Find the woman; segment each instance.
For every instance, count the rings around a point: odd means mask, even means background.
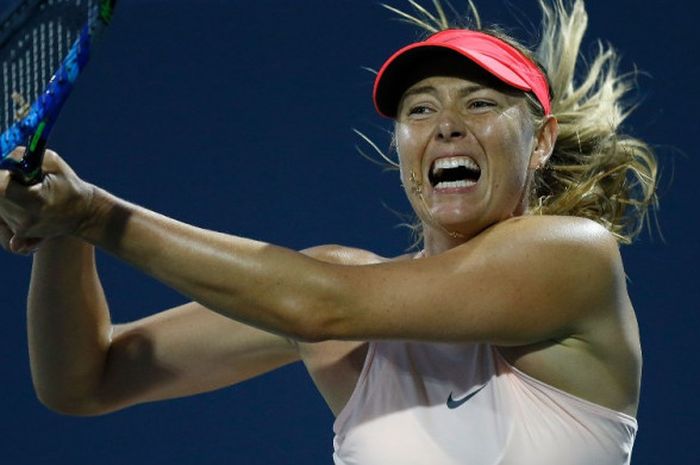
[[[127,203],[81,180],[56,153],[46,152],[43,183],[26,189],[1,173],[2,244],[17,254],[36,249],[28,306],[31,366],[38,396],[51,409],[75,415],[98,415],[136,404],[217,389],[301,359],[336,417],[334,461],[338,464],[450,464],[455,463],[628,464],[635,435],[641,359],[635,316],[627,295],[618,244],[631,241],[654,195],[655,163],[645,143],[616,134],[624,113],[618,104],[626,85],[615,75],[615,54],[603,49],[580,86],[571,83],[586,14],[579,0],[569,12],[562,3],[544,5],[545,31],[538,55],[545,73],[521,47],[499,33],[449,29],[443,19],[413,18],[435,34],[398,51],[379,70],[373,95],[378,112],[395,120],[395,138],[403,184],[420,223],[424,246],[419,253],[387,260],[364,250],[322,245],[299,253],[272,245],[195,228]],[[108,251],[192,298],[193,302],[129,324],[113,326],[94,263],[94,245]],[[642,186],[628,184],[636,176]]]

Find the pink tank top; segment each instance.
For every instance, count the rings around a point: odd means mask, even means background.
[[[491,346],[483,344],[447,344],[384,341],[370,343],[364,366],[351,398],[334,423],[334,464],[340,465],[628,465],[638,425],[634,418],[579,398],[547,385],[515,369]]]

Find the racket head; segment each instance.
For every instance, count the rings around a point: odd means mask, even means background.
[[[40,167],[48,137],[60,111],[89,60],[94,46],[110,23],[117,0],[23,0],[5,19],[0,26],[0,91],[3,97],[0,108],[0,169],[9,169],[24,183],[38,182],[41,177]],[[27,150],[21,161],[9,156],[19,145],[27,145]]]

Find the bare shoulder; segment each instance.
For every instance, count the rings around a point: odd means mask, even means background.
[[[561,279],[576,280],[576,289],[581,290],[581,295],[590,304],[591,293],[598,293],[601,298],[616,298],[615,293],[626,292],[625,275],[618,243],[614,235],[602,226],[594,221],[585,218],[566,216],[536,216],[532,215],[513,218],[493,226],[475,238],[477,248],[483,248],[486,253],[492,253],[496,249],[513,252],[519,250],[515,255],[520,258],[524,267],[538,267],[544,278],[551,277],[553,282],[561,282]],[[571,292],[571,286],[565,287]]]
[[[618,256],[618,244],[614,236],[600,224],[590,219],[572,216],[528,215],[509,219],[493,226],[482,234],[490,234],[501,237],[507,235],[514,239],[546,241],[554,245],[576,246],[598,251],[602,253]]]
[[[531,251],[522,255],[529,261],[531,267],[538,266],[539,272],[546,272],[547,268],[557,279],[576,278],[575,285],[565,287],[569,292],[578,290],[583,298],[582,303],[591,319],[596,319],[598,315],[624,314],[632,312],[627,293],[626,278],[618,243],[614,235],[601,225],[591,220],[577,217],[555,216],[524,216],[508,220],[492,227],[476,239],[484,242],[484,248],[502,247],[506,240],[511,246]],[[576,300],[570,300],[569,304],[575,304]]]

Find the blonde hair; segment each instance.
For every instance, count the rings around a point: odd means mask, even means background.
[[[543,13],[541,41],[536,50],[532,52],[498,30],[482,28],[480,16],[472,1],[468,0],[470,14],[459,25],[449,21],[439,0],[432,0],[436,13],[432,13],[414,0],[408,0],[415,10],[415,15],[384,4],[403,19],[430,33],[450,28],[469,26],[505,40],[538,63],[548,77],[552,92],[552,114],[559,122],[559,135],[551,157],[545,166],[535,173],[529,196],[529,210],[530,214],[575,216],[589,218],[604,226],[623,244],[629,244],[641,232],[650,207],[656,206],[657,160],[650,146],[641,140],[621,133],[621,124],[635,107],[624,103],[623,99],[634,86],[636,73],[622,74],[618,72],[619,56],[610,46],[599,42],[596,54],[578,81],[576,74],[581,45],[588,19],[583,0],[575,0],[572,5],[564,0],[538,0]],[[535,124],[543,125],[545,115],[535,97],[526,93]]]

